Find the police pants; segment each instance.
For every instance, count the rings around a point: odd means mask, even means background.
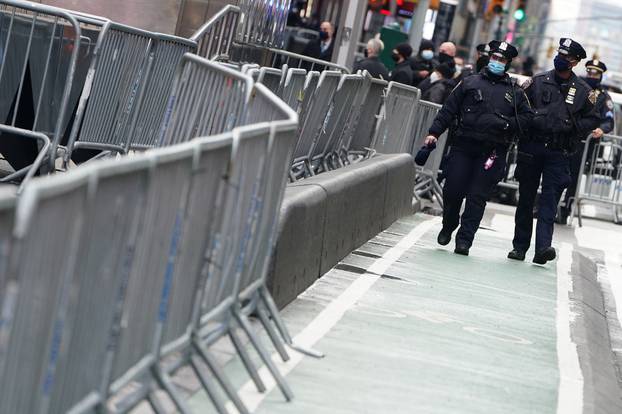
[[[515,175],[519,183],[519,200],[515,215],[515,229],[513,243],[514,248],[521,251],[527,251],[530,245],[533,229],[533,209],[538,189],[542,179],[542,190],[539,200],[536,233],[536,252],[551,246],[553,234],[554,221],[562,191],[570,184],[569,157],[564,151],[548,149],[543,143],[531,143],[519,144],[519,153]]]
[[[496,185],[503,177],[506,165],[506,150],[497,150],[496,158],[491,168],[487,170],[483,166],[493,151],[474,151],[454,146],[447,157],[446,172],[446,179],[443,189],[443,230],[452,232],[457,228],[460,222],[460,228],[456,236],[456,242],[470,247],[483,216],[486,204],[490,197]],[[460,213],[462,204],[466,197],[465,208],[461,218]]]

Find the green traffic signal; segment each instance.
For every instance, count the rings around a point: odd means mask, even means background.
[[[520,8],[514,12],[514,16],[515,20],[520,21],[522,21],[525,17],[525,10]]]

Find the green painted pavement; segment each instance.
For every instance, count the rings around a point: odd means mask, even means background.
[[[264,414],[295,413],[555,413],[559,378],[556,349],[556,266],[540,267],[531,264],[508,261],[505,256],[511,245],[511,235],[481,229],[469,258],[452,254],[453,243],[443,249],[435,243],[438,224],[395,262],[371,288],[315,346],[328,355],[320,360],[305,357],[286,377],[297,397],[287,404],[277,389],[270,392],[255,412]],[[296,332],[315,316],[307,301],[315,297],[324,305],[357,277],[356,266],[366,268],[420,222],[421,216],[400,221],[344,261],[352,266],[352,271],[332,270],[286,310],[285,317]],[[227,368],[238,386],[249,378],[240,374],[239,362],[234,361]],[[201,392],[190,401],[195,409],[212,407]]]

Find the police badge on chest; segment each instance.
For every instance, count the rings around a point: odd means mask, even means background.
[[[575,87],[571,87],[568,92],[568,94],[565,102],[572,105],[574,102],[576,92],[576,88]]]
[[[513,103],[512,95],[511,95],[509,91],[507,91],[504,96],[505,100],[509,102],[510,104]]]

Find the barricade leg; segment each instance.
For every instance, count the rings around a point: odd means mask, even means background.
[[[244,366],[249,374],[255,385],[258,392],[262,393],[266,391],[266,388],[257,371],[257,370],[252,361],[242,342],[235,332],[233,327],[229,329],[229,336],[236,350],[239,355]]]
[[[235,389],[226,376],[223,369],[218,364],[216,360],[211,355],[209,351],[206,347],[195,340],[194,345],[197,353],[205,363],[229,398],[239,412],[241,414],[250,414],[250,413],[238,395]],[[205,374],[201,374],[201,377]]]
[[[261,304],[256,307],[256,312],[262,324],[275,348],[281,357],[281,359],[285,362],[289,361],[290,358],[284,346],[275,329],[271,323],[266,313]]]
[[[291,401],[293,398],[293,393],[289,387],[268,353],[253,330],[247,318],[237,309],[232,309],[233,316],[249,338],[253,346],[268,369],[271,373],[284,396],[287,401]]]
[[[294,344],[287,327],[281,317],[277,307],[270,293],[264,285],[259,290],[260,299],[265,305],[269,314],[274,322],[281,336],[286,344],[291,348],[308,356],[316,358],[322,358],[325,356],[322,352],[311,349],[307,349]]]
[[[153,374],[158,384],[162,389],[166,391],[167,395],[170,397],[179,413],[184,414],[190,414],[191,412],[188,406],[183,397],[179,393],[177,389],[174,385],[170,377],[162,370],[158,367],[153,367]]]
[[[191,357],[190,362],[191,367],[199,380],[204,390],[214,405],[216,409],[219,414],[230,414],[226,408],[224,403],[218,394],[216,390],[216,385],[203,371],[200,366],[196,363],[195,357]]]

